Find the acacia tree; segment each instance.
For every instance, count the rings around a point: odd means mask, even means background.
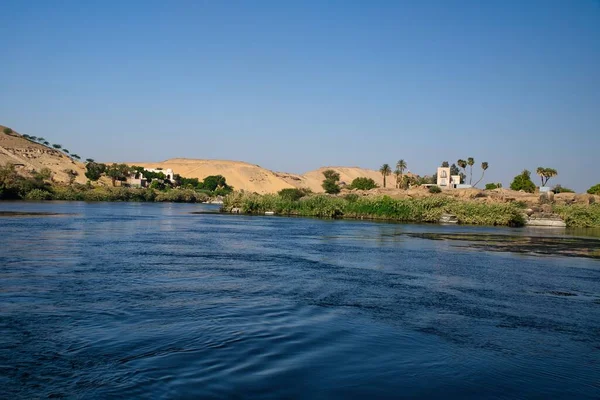
[[[69,185],[72,185],[78,175],[79,174],[75,171],[70,169],[66,169],[62,172],[66,173],[69,180]]]
[[[488,168],[489,166],[488,162],[482,162],[481,166],[482,170],[482,173],[481,178],[472,186],[477,186],[478,183],[483,179],[485,172]]]
[[[390,164],[384,163],[379,170],[383,177],[383,186],[385,189],[386,185],[386,177],[390,175],[391,173],[391,169],[389,165]]]
[[[85,175],[89,180],[93,181],[97,181],[102,175],[106,170],[106,165],[102,163],[96,163],[92,161],[87,163],[86,166],[86,171]]]
[[[329,169],[324,171],[323,174],[325,178],[323,181],[322,186],[325,192],[329,194],[335,194],[339,193],[341,189],[338,184],[340,177],[339,173],[333,170]]]
[[[558,173],[556,169],[550,168],[538,167],[536,171],[537,175],[539,175],[541,179],[541,186],[546,186],[546,185],[550,178],[555,177]]]
[[[58,144],[53,144],[52,147],[56,149],[61,149],[62,147],[62,145]]]
[[[130,167],[125,164],[113,164],[106,169],[106,175],[110,177],[112,181],[112,186],[116,186],[116,180],[123,181],[126,179],[130,172]]]

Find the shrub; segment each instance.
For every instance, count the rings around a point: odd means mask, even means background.
[[[349,193],[350,194],[346,194],[344,197],[345,200],[352,203],[358,201],[359,197],[357,194],[353,193]]]
[[[34,189],[30,191],[25,195],[25,199],[30,200],[51,200],[53,195],[49,192],[45,190],[39,189]]]
[[[596,184],[588,189],[587,192],[589,194],[600,195],[600,184]]]
[[[559,184],[558,184],[554,186],[553,191],[553,192],[557,194],[560,193],[575,193],[575,191],[569,188],[564,187]]]
[[[364,177],[358,177],[353,180],[350,185],[349,188],[350,189],[369,190],[377,187],[377,185],[373,179]]]
[[[498,188],[502,188],[502,184],[500,183],[489,183],[485,185],[485,190],[493,190]]]
[[[296,201],[305,196],[309,194],[310,194],[310,190],[308,189],[286,188],[286,189],[279,190],[278,195],[283,198],[292,201]]]
[[[531,193],[535,192],[536,186],[531,180],[531,174],[528,170],[524,170],[522,173],[516,176],[510,186],[512,190],[518,191],[522,190],[526,192]]]
[[[14,131],[10,128],[7,127],[3,129],[3,132],[8,135],[11,135],[13,132]]]
[[[428,190],[429,190],[429,193],[435,194],[443,192],[442,191],[442,190],[439,186],[435,185],[434,186],[430,186]]]

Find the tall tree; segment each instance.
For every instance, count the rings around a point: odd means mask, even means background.
[[[407,164],[405,160],[401,159],[396,163],[396,171],[399,171],[399,178],[397,174],[397,187],[400,187],[403,181],[402,176],[404,172],[407,168]]]
[[[522,190],[526,192],[533,193],[536,188],[535,184],[532,182],[530,177],[531,175],[530,171],[526,170],[523,170],[522,173],[516,176],[510,186],[512,190],[518,191]]]
[[[550,168],[538,167],[536,171],[536,173],[540,176],[541,180],[541,186],[545,186],[549,180],[551,178],[557,175],[558,173],[556,169]]]
[[[339,193],[341,189],[338,184],[340,177],[339,173],[333,170],[324,170],[323,174],[325,178],[323,181],[322,186],[325,192],[329,194],[335,194]]]
[[[473,183],[472,182],[473,164],[474,166],[475,161],[473,157],[469,157],[467,160],[467,163],[470,167],[470,175],[469,184]]]
[[[485,172],[488,168],[489,166],[488,162],[482,162],[481,166],[482,170],[482,174],[480,179],[473,185],[474,187],[483,179]]]
[[[467,161],[463,160],[464,159],[460,159],[457,161],[457,165],[464,170],[463,171],[466,177],[466,171]]]
[[[382,165],[382,166],[379,170],[383,177],[383,186],[385,189],[386,185],[386,177],[390,175],[391,173],[391,169],[389,165],[389,164],[386,163]]]

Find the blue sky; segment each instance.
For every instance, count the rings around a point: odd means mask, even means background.
[[[0,38],[0,123],[24,133],[45,137],[81,155],[105,161],[158,161],[175,157],[245,160],[278,171],[303,172],[325,165],[345,165],[372,168],[404,158],[413,172],[430,175],[442,161],[471,157],[491,164],[485,181],[501,181],[506,185],[519,171],[547,165],[560,171],[555,182],[583,191],[600,180],[594,172],[600,159],[600,2],[596,0],[384,1],[101,1],[2,1],[3,32]]]

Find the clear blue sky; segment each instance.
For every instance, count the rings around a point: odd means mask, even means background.
[[[175,157],[245,160],[278,171],[303,172],[325,165],[346,165],[372,168],[404,158],[413,172],[430,175],[442,161],[470,157],[491,163],[486,181],[507,182],[524,168],[534,171],[538,165],[558,168],[559,176],[553,181],[581,190],[600,182],[596,169],[600,158],[600,0],[378,1],[41,1],[1,0],[3,27],[0,37],[0,123],[24,133],[45,137],[85,157],[108,161],[157,161]]]

